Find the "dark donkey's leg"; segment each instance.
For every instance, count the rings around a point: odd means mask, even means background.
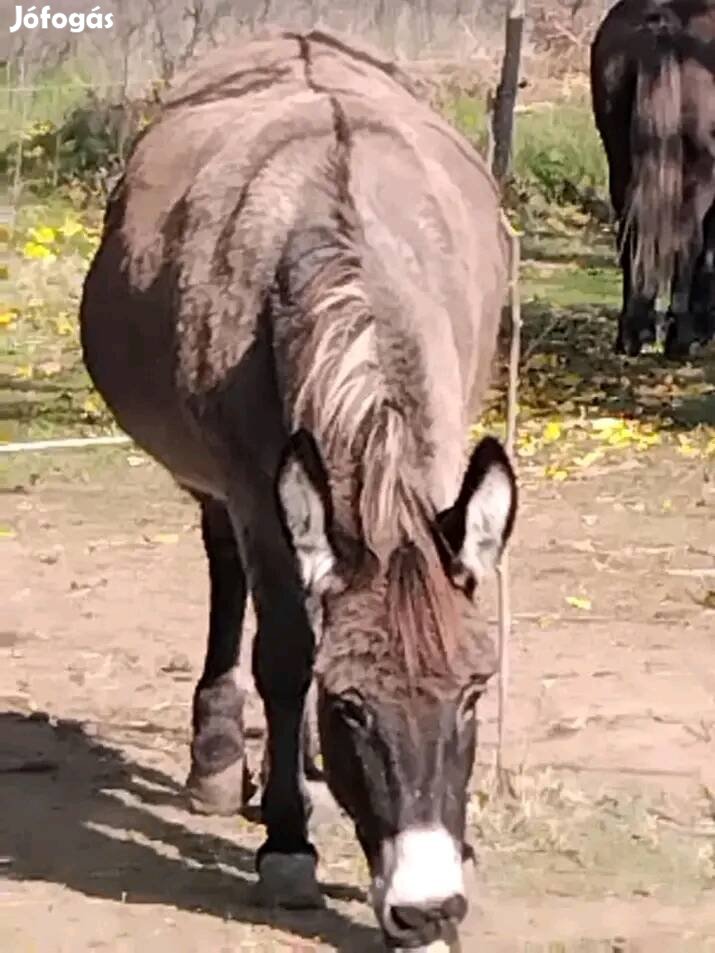
[[[316,880],[316,852],[308,838],[309,800],[305,789],[302,766],[302,736],[304,704],[311,680],[315,640],[306,609],[296,563],[282,528],[273,483],[266,478],[257,477],[248,489],[247,481],[242,481],[240,498],[231,503],[231,516],[241,540],[241,549],[248,571],[256,609],[258,627],[253,649],[253,668],[257,689],[264,703],[268,732],[268,773],[261,804],[263,821],[267,829],[267,837],[257,856],[261,898],[264,902],[291,907],[321,906],[323,901]]]
[[[678,258],[671,296],[671,307],[665,345],[666,354],[670,359],[688,358],[693,344],[699,340],[695,314],[692,307],[699,267],[702,263],[703,251],[707,252],[708,232],[708,214],[715,198],[715,168],[708,164],[709,177],[698,173],[686,187],[686,196],[683,220],[687,224],[690,233],[685,250]]]
[[[200,497],[202,516],[202,534],[209,566],[210,584],[210,615],[208,644],[203,673],[195,691],[193,709],[193,740],[191,748],[191,769],[187,784],[193,809],[203,813],[231,814],[238,811],[250,798],[254,790],[246,767],[243,732],[243,715],[244,693],[237,680],[237,667],[246,597],[246,579],[228,512],[222,502]]]
[[[695,332],[698,341],[705,346],[715,335],[715,204],[709,210],[704,226],[704,244],[691,290],[691,310],[694,316]]]
[[[619,247],[621,251],[620,260],[623,277],[622,308],[618,323],[618,332],[615,348],[616,353],[624,353],[630,356],[638,356],[644,343],[653,343],[656,334],[655,317],[655,295],[647,295],[635,289],[632,274],[632,250],[635,239],[635,226],[631,227],[630,234],[624,238],[622,222],[618,234]]]
[[[626,98],[611,115],[609,134],[604,141],[609,169],[609,186],[611,201],[618,223],[617,244],[622,275],[622,307],[618,319],[618,329],[614,347],[616,353],[635,356],[640,352],[642,344],[655,339],[655,298],[639,294],[633,286],[631,264],[634,236],[634,227],[626,236],[624,225],[626,210],[627,193],[632,173],[631,145],[629,136],[631,109],[630,99]]]

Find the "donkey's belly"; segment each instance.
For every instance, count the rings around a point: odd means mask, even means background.
[[[264,474],[274,472],[285,438],[281,406],[274,388],[271,353],[254,340],[234,366],[225,369],[223,380],[214,392],[193,394],[178,385],[175,315],[148,296],[130,294],[121,289],[109,299],[102,283],[101,271],[87,281],[81,317],[83,356],[90,376],[121,427],[137,444],[166,468],[185,487],[222,499],[235,492],[237,480],[248,478],[258,469]]]
[[[177,388],[173,338],[169,316],[142,304],[134,295],[131,301],[119,294],[109,303],[99,287],[92,287],[91,278],[86,287],[81,318],[83,356],[85,364],[96,388],[107,404],[120,427],[143,449],[171,472],[177,481],[186,486],[216,496],[225,495],[220,473],[201,428],[190,414]]]
[[[155,380],[152,387],[136,386],[131,393],[115,386],[114,374],[123,371],[119,362],[114,365],[111,376],[104,376],[101,366],[96,366],[92,375],[98,389],[112,411],[120,427],[147,453],[166,468],[182,486],[219,498],[226,497],[220,469],[215,461],[205,436],[198,425],[191,419],[183,408],[177,394],[168,381]],[[135,379],[130,368],[125,366],[128,380]]]

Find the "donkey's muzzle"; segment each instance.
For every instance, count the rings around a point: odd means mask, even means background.
[[[387,928],[389,933],[393,933],[393,939],[403,944],[407,941],[413,945],[417,943],[423,945],[439,940],[450,942],[455,938],[457,925],[464,919],[467,909],[466,899],[460,894],[455,894],[439,902],[431,904],[423,904],[395,905],[390,907],[387,919]]]

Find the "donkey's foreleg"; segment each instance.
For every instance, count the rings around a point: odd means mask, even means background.
[[[208,643],[203,673],[195,690],[193,706],[193,739],[191,749],[191,767],[187,785],[192,809],[202,813],[229,814],[237,812],[250,798],[254,790],[246,765],[243,730],[243,708],[245,692],[236,675],[246,597],[246,579],[228,513],[223,503],[202,497],[202,534],[209,566],[210,584],[210,614]]]
[[[249,494],[252,506],[240,503],[231,509],[234,525],[241,528],[242,552],[248,570],[257,616],[257,631],[253,647],[253,668],[257,689],[264,703],[267,726],[267,776],[261,802],[261,813],[267,836],[257,855],[259,879],[259,900],[264,903],[289,907],[312,907],[324,904],[316,879],[317,854],[308,837],[309,802],[302,770],[302,741],[305,700],[311,681],[315,639],[306,608],[295,559],[281,526],[273,486]]]

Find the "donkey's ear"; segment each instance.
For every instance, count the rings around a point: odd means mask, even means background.
[[[449,569],[454,581],[470,592],[487,575],[495,569],[513,528],[517,506],[517,491],[515,475],[505,450],[497,440],[487,436],[477,446],[472,453],[457,500],[453,506],[439,514],[437,518],[439,533],[447,548],[449,557]]]
[[[318,447],[312,435],[301,429],[292,435],[284,452],[277,479],[279,506],[284,526],[297,558],[303,583],[307,591],[319,594],[337,586],[336,570],[337,558],[332,539],[333,506],[328,476]]]

